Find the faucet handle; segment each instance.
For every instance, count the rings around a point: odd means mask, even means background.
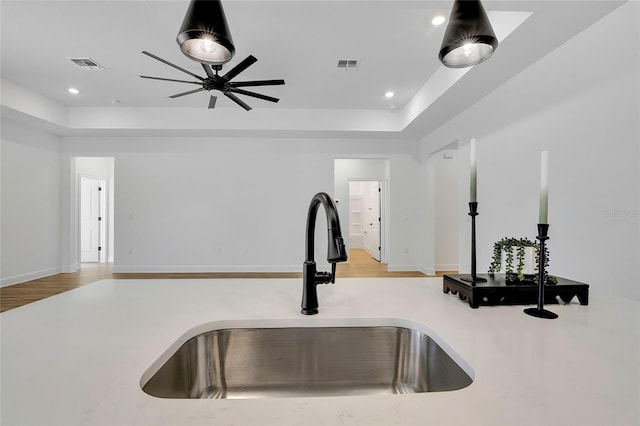
[[[316,272],[314,278],[315,285],[316,284],[323,284],[334,283],[334,276],[332,273],[328,272]]]

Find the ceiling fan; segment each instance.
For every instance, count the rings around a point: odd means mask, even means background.
[[[169,98],[175,98],[203,91],[208,91],[217,90],[221,92],[228,98],[248,111],[253,109],[235,94],[248,96],[276,103],[280,99],[239,88],[244,87],[278,85],[285,85],[284,79],[266,80],[244,81],[233,82],[231,80],[257,61],[255,57],[250,55],[222,76],[218,75],[222,68],[221,64],[210,65],[204,63],[200,63],[204,69],[207,77],[203,77],[165,60],[147,51],[143,51],[142,53],[183,72],[199,80],[195,81],[181,80],[140,75],[141,78],[184,83],[200,85],[200,88],[184,92],[169,96]],[[217,96],[211,95],[208,107],[210,109],[214,108],[217,100]]]

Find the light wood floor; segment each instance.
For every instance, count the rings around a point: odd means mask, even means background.
[[[301,278],[301,272],[283,273],[112,273],[112,264],[108,263],[84,263],[78,272],[59,274],[35,280],[0,288],[0,312],[18,307],[103,279],[153,279],[196,278]],[[413,272],[387,272],[387,264],[376,262],[364,249],[351,249],[348,262],[337,264],[337,278],[378,277],[425,277],[423,273],[417,271]],[[445,273],[455,273],[455,271],[441,271],[436,274],[441,275]]]

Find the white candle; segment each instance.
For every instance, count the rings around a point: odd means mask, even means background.
[[[548,151],[543,151],[541,154],[541,160],[540,183],[540,195],[539,218],[539,224],[548,224]]]
[[[472,138],[470,142],[470,202],[477,202],[477,170],[476,147],[476,139]]]

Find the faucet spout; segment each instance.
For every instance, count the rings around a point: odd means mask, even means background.
[[[348,258],[341,233],[339,218],[336,206],[334,202],[328,194],[322,192],[315,195],[311,201],[308,212],[305,237],[305,261],[303,265],[303,281],[302,314],[311,315],[318,313],[317,284],[335,283],[336,262],[345,262]],[[317,272],[314,257],[314,246],[316,217],[321,203],[323,206],[327,217],[328,237],[328,246],[327,259],[332,265],[332,272]]]

